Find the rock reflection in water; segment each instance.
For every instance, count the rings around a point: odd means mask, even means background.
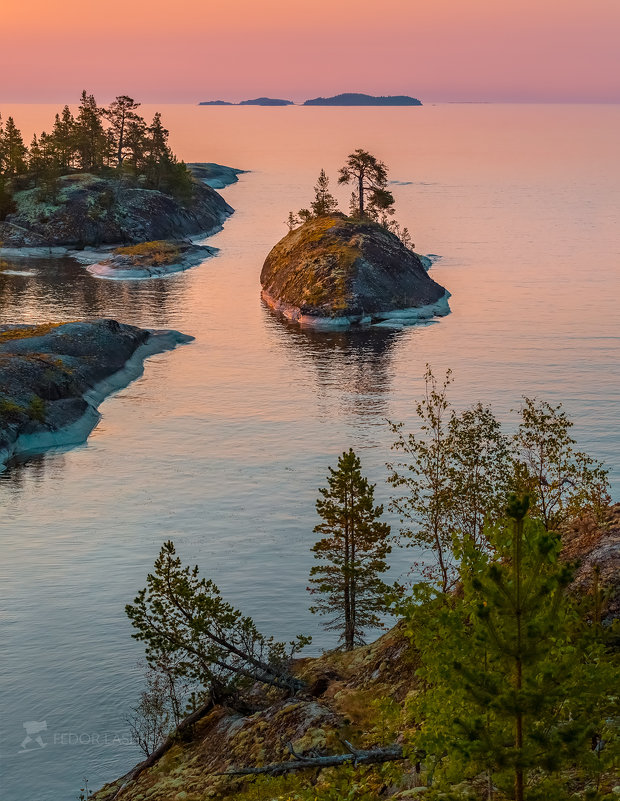
[[[159,327],[169,327],[169,307],[178,307],[182,291],[180,283],[171,278],[148,281],[110,281],[93,278],[82,265],[70,258],[5,258],[0,277],[0,323],[53,321],[99,317],[113,317],[132,324]]]
[[[276,335],[278,342],[289,355],[293,352],[293,358],[300,358],[311,365],[316,381],[316,395],[322,413],[341,417],[343,410],[360,418],[381,419],[387,417],[387,403],[391,382],[393,353],[405,333],[401,329],[382,327],[353,328],[329,331],[299,326],[263,304],[266,323]]]

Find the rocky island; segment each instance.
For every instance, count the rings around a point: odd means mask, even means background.
[[[262,298],[271,307],[297,323],[322,327],[334,327],[390,321],[405,323],[449,314],[446,290],[430,278],[420,257],[402,243],[396,235],[374,221],[347,217],[341,213],[308,219],[301,227],[292,230],[270,251],[261,273]]]
[[[6,325],[0,327],[0,465],[20,453],[40,452],[49,448],[82,443],[99,420],[98,405],[106,396],[128,384],[142,373],[144,360],[149,356],[194,339],[172,330],[155,331],[122,324],[112,319],[100,319],[91,321],[32,325]]]
[[[388,188],[388,171],[385,164],[367,151],[359,148],[349,155],[344,166],[340,169],[338,184],[353,184],[349,217],[338,210],[338,202],[330,192],[328,176],[322,168],[314,188],[315,195],[310,207],[289,213],[287,224],[290,232],[268,253],[261,272],[262,298],[269,307],[301,325],[323,328],[340,328],[355,325],[380,325],[399,327],[449,313],[448,292],[427,275],[432,260],[415,253],[408,228],[400,226],[394,218],[394,196]]]
[[[157,113],[150,126],[136,111],[139,105],[131,97],[119,96],[107,109],[98,107],[93,96],[83,93],[77,119],[66,106],[56,120],[51,134],[43,133],[27,147],[11,117],[0,129],[0,152],[7,153],[0,161],[0,248],[6,255],[64,255],[70,251],[79,251],[81,263],[97,263],[108,258],[109,246],[150,244],[170,240],[183,257],[170,263],[173,271],[199,263],[198,251],[189,244],[179,250],[179,240],[190,237],[207,236],[217,231],[233,210],[213,187],[222,188],[238,180],[241,170],[210,163],[195,163],[189,166],[175,157],[167,143],[168,133]],[[141,266],[154,268],[150,275],[166,274],[166,263],[158,257],[149,265],[147,248],[141,252]],[[214,253],[215,249],[203,249],[203,258]],[[131,277],[140,277],[134,269]]]
[[[81,173],[59,177],[55,196],[44,200],[36,188],[19,190],[13,195],[14,209],[0,224],[0,240],[5,248],[46,247],[62,246],[77,249],[111,244],[132,243],[211,233],[217,231],[233,210],[215,190],[198,180],[192,181],[187,198],[178,198],[172,194],[142,186],[140,181],[123,181],[115,177],[100,176],[89,173]]]

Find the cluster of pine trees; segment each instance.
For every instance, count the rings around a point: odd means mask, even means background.
[[[345,164],[339,171],[338,183],[342,185],[353,184],[349,207],[349,216],[353,219],[376,222],[399,237],[406,247],[413,249],[414,245],[408,228],[400,226],[394,218],[394,196],[388,188],[388,169],[386,165],[369,152],[359,148],[348,156]],[[329,179],[324,169],[321,169],[314,189],[315,195],[310,207],[301,209],[296,213],[290,212],[286,223],[290,231],[311,219],[339,212],[338,202],[329,190]]]
[[[163,126],[159,112],[155,114],[150,124],[136,111],[141,105],[128,96],[119,96],[107,107],[99,106],[93,95],[83,90],[76,115],[67,105],[56,115],[51,131],[34,135],[29,147],[24,143],[23,136],[10,115],[4,124],[0,117],[0,220],[13,209],[12,196],[16,190],[39,187],[41,199],[54,199],[58,189],[58,181],[61,176],[79,172],[123,177],[127,179],[141,179],[144,186],[166,192],[185,200],[191,197],[192,185],[191,173],[183,162],[179,162],[168,145],[169,131]]]

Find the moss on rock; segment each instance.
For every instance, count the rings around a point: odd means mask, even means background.
[[[404,245],[395,235],[376,223],[346,217],[340,213],[311,219],[300,227],[289,232],[269,253],[262,269],[261,278],[263,300],[292,319],[307,317],[330,319],[373,316],[396,310],[417,308],[437,303],[447,291],[429,277],[419,257]]]

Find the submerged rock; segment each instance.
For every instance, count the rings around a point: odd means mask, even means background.
[[[420,257],[404,245],[395,235],[376,223],[357,220],[336,214],[312,219],[286,235],[268,254],[261,273],[262,297],[269,305],[289,318],[304,324],[333,326],[375,322],[392,318],[404,322],[444,315],[449,312],[446,290],[430,278]]]
[[[92,321],[37,325],[0,326],[0,464],[4,463],[13,455],[83,442],[99,419],[97,408],[102,399],[142,374],[143,360],[150,355],[169,349],[192,338],[175,331],[153,331],[119,323],[109,318]]]
[[[14,197],[16,211],[8,215],[0,227],[0,242],[6,247],[43,246],[67,246],[78,247],[159,240],[215,232],[233,210],[215,190],[200,180],[194,180],[191,199],[183,200],[157,190],[142,188],[139,182],[132,184],[115,177],[109,178],[82,173],[60,177],[56,199],[43,201],[37,188],[17,192]]]

